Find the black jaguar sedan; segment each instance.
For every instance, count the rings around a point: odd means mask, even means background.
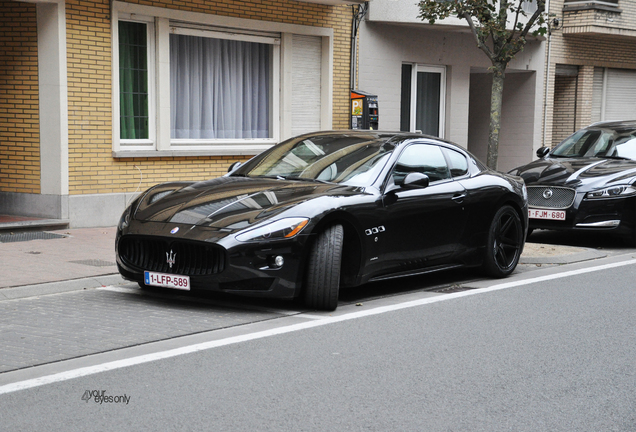
[[[571,135],[553,149],[543,147],[537,151],[538,160],[509,172],[524,179],[528,188],[530,229],[607,231],[618,235],[636,245],[636,121],[596,123]]]
[[[478,266],[494,277],[506,277],[515,269],[524,245],[528,221],[527,192],[521,178],[489,170],[463,148],[435,138],[414,134],[367,131],[343,131],[307,134],[282,142],[221,177],[201,182],[172,182],[157,185],[142,193],[121,216],[116,237],[117,262],[120,274],[142,285],[187,290],[212,290],[253,296],[287,298],[302,297],[308,307],[326,310],[336,309],[340,287],[359,286],[367,282],[466,266]]]

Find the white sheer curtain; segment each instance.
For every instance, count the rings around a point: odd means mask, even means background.
[[[231,139],[270,138],[269,117],[270,103],[269,98],[271,45],[260,43],[208,38],[186,35],[170,34],[171,103],[171,137],[177,139]]]

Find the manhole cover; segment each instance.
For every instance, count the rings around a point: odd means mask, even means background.
[[[468,287],[460,285],[452,285],[450,286],[434,290],[433,292],[448,294],[466,291],[474,289],[476,289],[472,287]]]
[[[31,232],[27,232],[9,233],[0,234],[0,243],[19,242],[34,240],[43,240],[64,238],[68,236],[61,234],[56,234],[48,232],[42,232],[35,231]]]
[[[85,260],[69,261],[72,263],[85,265],[97,267],[102,267],[115,266],[116,264],[117,263],[102,260],[98,259],[88,259],[90,260]]]

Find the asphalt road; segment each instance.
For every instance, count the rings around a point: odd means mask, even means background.
[[[389,296],[367,297],[344,303],[332,314],[307,313],[290,308],[268,319],[114,351],[0,375],[0,430],[14,431],[137,430],[288,431],[352,430],[357,431],[530,431],[545,430],[636,431],[636,336],[636,291],[634,284],[636,265],[633,254],[614,254],[605,259],[523,273],[503,281],[468,280],[453,294],[407,289]],[[137,296],[124,290],[116,293],[122,296]]]

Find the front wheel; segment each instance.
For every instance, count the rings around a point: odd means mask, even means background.
[[[518,263],[523,245],[523,228],[519,216],[512,206],[506,205],[497,210],[489,229],[485,255],[483,265],[483,269],[488,275],[499,278],[510,275],[514,270]]]
[[[338,301],[344,231],[342,225],[332,225],[320,233],[312,245],[306,270],[305,287],[305,304],[309,307],[314,309],[332,311],[336,309]]]

